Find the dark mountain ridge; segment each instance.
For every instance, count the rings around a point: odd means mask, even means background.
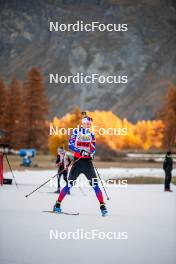
[[[48,95],[52,108],[52,115],[63,115],[78,105],[83,109],[94,110],[111,110],[120,117],[125,117],[132,121],[140,119],[153,119],[160,108],[169,82],[176,83],[176,6],[175,1],[157,0],[149,1],[111,0],[88,1],[78,0],[48,0],[44,1],[0,0],[0,74],[8,81],[14,73],[19,79],[24,80],[27,70],[34,65],[40,68],[45,77]],[[49,84],[49,73],[56,73],[63,75],[73,75],[80,71],[85,74],[96,73],[107,75],[128,75],[128,84],[61,84],[57,85]],[[128,32],[49,32],[49,21],[58,21],[62,23],[74,23],[79,20],[86,22],[97,21],[106,24],[110,23],[123,24],[128,24]]]

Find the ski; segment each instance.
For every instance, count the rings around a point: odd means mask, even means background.
[[[74,213],[64,212],[59,213],[49,210],[46,211],[42,211],[42,212],[47,213],[57,214],[57,215],[61,214],[68,215],[72,215],[76,216],[80,214],[78,212]]]

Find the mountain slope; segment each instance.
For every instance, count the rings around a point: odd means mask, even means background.
[[[96,109],[111,110],[121,117],[126,117],[131,121],[153,118],[160,107],[169,81],[176,82],[176,11],[174,1],[159,0],[149,1],[110,0],[106,1],[60,0],[35,1],[31,0],[26,1],[18,0],[14,1],[6,0],[0,0],[0,73],[8,80],[14,73],[19,78],[23,80],[28,69],[34,65],[40,67],[46,79],[47,92],[52,106],[52,115],[63,115],[77,105],[84,109],[94,110]],[[49,84],[49,73],[57,73],[61,75],[72,75],[78,72],[82,72],[86,75],[90,73],[95,73],[113,75],[128,75],[128,85],[112,84],[96,84],[92,85],[82,84],[63,84],[57,85]],[[128,24],[128,32],[67,32],[61,33],[49,31],[49,21],[58,21],[62,23],[75,23],[78,19],[85,22],[98,21],[102,23],[122,23]]]

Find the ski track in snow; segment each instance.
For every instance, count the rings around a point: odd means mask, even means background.
[[[94,264],[103,264],[107,263],[114,264],[174,264],[176,259],[175,247],[176,243],[176,187],[172,185],[173,193],[163,193],[163,185],[130,185],[124,188],[106,188],[111,199],[106,203],[110,214],[104,218],[100,216],[99,206],[92,188],[83,188],[84,195],[78,188],[73,187],[71,191],[71,195],[66,197],[62,205],[63,211],[74,212],[80,212],[79,216],[44,214],[42,210],[51,210],[57,198],[57,194],[51,193],[56,189],[47,185],[26,199],[25,195],[51,176],[55,174],[55,171],[25,171],[14,171],[19,187],[18,191],[14,184],[11,186],[5,185],[0,188],[0,213],[1,217],[0,234],[0,264],[56,264],[60,263],[69,264],[75,263]],[[128,232],[128,240],[102,240],[98,239],[92,240],[68,240],[54,239],[50,240],[50,230],[61,232],[75,231],[78,229],[85,231],[90,231],[94,229],[105,232]],[[107,176],[106,169],[101,169],[100,173]],[[115,175],[118,170],[110,169],[110,172]],[[4,177],[9,177],[10,173],[6,173]]]

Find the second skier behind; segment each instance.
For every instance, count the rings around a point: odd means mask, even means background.
[[[57,151],[58,153],[56,161],[56,165],[58,168],[58,173],[57,177],[58,183],[58,188],[56,192],[56,193],[60,193],[60,185],[61,177],[63,174],[63,178],[67,185],[68,183],[67,175],[68,173],[68,168],[71,162],[71,160],[64,149],[61,147],[60,149],[59,147]],[[70,194],[70,192],[67,193]]]
[[[102,192],[98,184],[98,179],[93,165],[92,160],[94,156],[96,147],[95,138],[94,134],[90,131],[92,120],[89,116],[84,116],[82,120],[82,125],[80,129],[74,129],[72,134],[69,140],[69,149],[74,152],[74,157],[75,161],[70,171],[68,178],[69,183],[62,189],[54,206],[54,212],[60,213],[62,212],[61,208],[61,204],[64,198],[69,192],[74,183],[80,174],[83,173],[86,177],[94,190],[100,205],[100,209],[103,217],[107,214],[107,209],[105,205],[103,197]]]

